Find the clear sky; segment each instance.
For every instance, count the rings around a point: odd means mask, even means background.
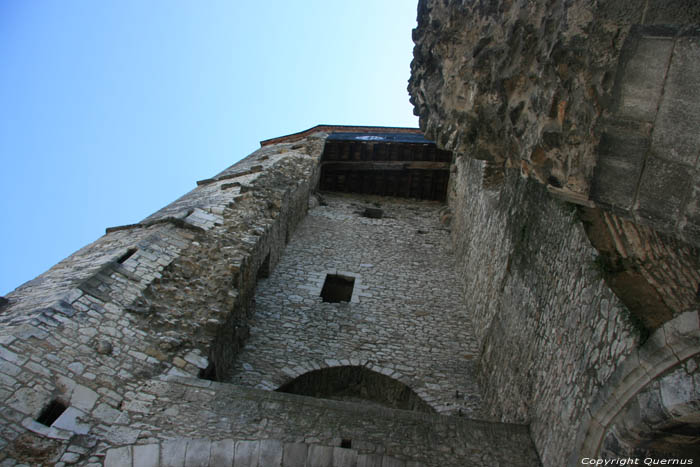
[[[194,187],[196,180],[208,178],[257,149],[261,140],[301,131],[320,123],[417,127],[406,89],[412,55],[411,29],[415,27],[417,1],[407,0],[246,1],[242,0],[3,0],[0,4],[0,150],[2,181],[0,188],[0,296],[7,293],[100,236],[106,227],[136,223]]]

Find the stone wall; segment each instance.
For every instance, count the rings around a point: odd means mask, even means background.
[[[12,452],[16,459],[41,462],[42,453],[82,452],[86,455],[105,446],[135,443],[140,431],[129,423],[128,407],[140,405],[144,401],[133,401],[141,380],[162,374],[196,375],[203,371],[208,377],[225,374],[232,355],[245,339],[258,270],[269,253],[271,263],[276,263],[288,237],[305,214],[310,190],[315,186],[324,134],[309,137],[303,144],[280,144],[267,146],[212,179],[198,183],[197,188],[140,223],[107,229],[107,234],[8,295],[0,316],[0,393],[3,397],[0,414],[0,460]],[[52,401],[68,408],[51,427],[36,421]]]
[[[231,438],[239,440],[274,440],[278,442],[339,447],[343,444],[370,461],[377,457],[393,458],[397,467],[415,464],[439,467],[471,465],[480,466],[518,466],[529,467],[537,464],[537,458],[525,426],[496,423],[389,409],[280,393],[188,378],[168,377],[143,382],[138,392],[141,403],[128,407],[132,427],[139,431],[138,445],[160,443],[170,440],[200,438],[210,443]],[[318,463],[330,467],[330,463]],[[369,466],[377,465],[368,461]]]
[[[268,278],[260,280],[256,294],[256,314],[251,323],[251,335],[247,345],[236,359],[231,381],[248,386],[274,390],[305,373],[323,368],[359,366],[402,381],[438,412],[476,417],[480,412],[480,400],[474,369],[478,347],[472,335],[468,309],[464,309],[461,291],[454,275],[454,260],[448,232],[440,222],[441,203],[353,195],[323,194],[323,203],[310,212],[285,250],[280,262]],[[319,296],[327,274],[338,274],[354,278],[353,296],[350,303],[327,303]],[[382,209],[382,218],[363,217],[366,208]]]
[[[699,3],[632,0],[619,2],[495,1],[420,0],[409,91],[422,129],[440,148],[451,150],[456,158],[451,177],[450,207],[453,213],[453,236],[467,308],[473,311],[474,334],[481,348],[479,373],[484,406],[491,416],[528,423],[544,465],[577,465],[576,454],[601,455],[599,440],[622,405],[607,415],[599,410],[614,393],[626,401],[661,374],[637,357],[637,349],[653,331],[700,309],[700,264],[698,260],[698,187],[697,116],[700,103],[697,73],[700,14]],[[665,344],[644,350],[662,361],[674,352]],[[685,352],[670,367],[693,355],[694,350]],[[693,391],[686,377],[682,391]],[[587,209],[567,207],[565,200]],[[644,436],[666,436],[652,430]],[[578,449],[585,438],[586,450]]]
[[[418,11],[418,27],[414,32],[415,49],[409,89],[421,129],[442,148],[490,162],[491,173],[511,166],[546,186],[555,196],[584,205],[598,205],[696,245],[700,244],[697,132],[700,91],[697,67],[700,48],[700,6],[695,2],[651,0],[628,0],[620,2],[558,1],[455,1],[420,0]]]
[[[323,201],[311,196],[312,215],[306,217],[310,193],[316,185],[325,134],[318,133],[299,141],[270,144],[213,178],[198,182],[197,188],[138,224],[109,228],[107,234],[7,296],[0,319],[0,464],[9,466],[18,464],[83,465],[168,465],[172,461],[215,466],[223,460],[244,456],[248,465],[281,465],[286,451],[314,465],[378,465],[404,467],[466,465],[535,465],[539,462],[525,426],[472,420],[433,413],[477,416],[481,409],[475,370],[476,344],[454,275],[454,259],[439,203],[328,195]],[[366,397],[332,401],[269,391],[307,372],[329,367],[369,373],[367,386],[387,386],[382,396],[390,406],[400,398],[414,411],[389,409]],[[356,279],[350,303],[322,303],[318,296],[326,273],[340,273]],[[239,380],[249,388],[214,382],[209,379]],[[384,216],[376,217],[379,202]]]
[[[490,416],[508,422],[528,423],[543,465],[565,465],[574,444],[581,419],[586,415],[590,402],[618,365],[638,342],[638,334],[629,319],[625,308],[605,284],[595,265],[596,251],[590,244],[573,208],[553,199],[540,184],[523,179],[513,171],[507,171],[502,190],[498,192],[483,190],[480,183],[482,162],[459,156],[455,163],[449,202],[453,213],[452,232],[460,280],[463,284],[466,307],[471,311],[475,335],[481,348],[479,380],[481,384],[484,408]]]

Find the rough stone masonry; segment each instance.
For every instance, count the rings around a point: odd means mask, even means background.
[[[307,133],[264,144],[262,148],[138,224],[109,228],[107,234],[7,296],[0,333],[1,465],[44,464],[67,465],[348,465],[428,466],[491,465],[536,465],[538,461],[526,426],[472,419],[481,413],[475,362],[478,350],[454,274],[454,261],[440,203],[349,195],[322,195],[322,206],[313,192],[318,182],[325,139],[334,128],[319,127]],[[272,391],[309,373],[330,370],[317,381],[328,382],[337,370],[360,380],[356,393],[330,396],[330,400]],[[348,303],[325,303],[318,296],[326,274],[342,274],[355,280]],[[384,216],[364,217],[367,208],[377,210],[380,203]],[[430,156],[421,141],[418,153]],[[408,400],[408,406],[391,405],[398,400]],[[383,129],[359,128],[370,134]],[[398,162],[389,169],[403,170]],[[381,153],[394,158],[395,151]]]
[[[700,101],[698,82],[700,8],[697,2],[640,0],[614,2],[564,1],[457,1],[420,0],[409,91],[423,132],[454,155],[449,204],[453,211],[453,239],[466,302],[481,351],[479,359],[483,408],[499,419],[528,423],[543,465],[579,465],[583,458],[646,456],[698,459],[698,403],[691,359],[699,351],[700,267],[698,247],[698,137]]]
[[[31,465],[437,466],[575,466],[590,458],[699,459],[700,270],[697,249],[697,106],[698,8],[694,1],[420,1],[410,91],[423,128],[439,148],[412,129],[321,126],[264,142],[258,150],[138,224],[109,228],[105,235],[0,300],[0,466]],[[345,194],[318,192],[319,182]],[[337,290],[322,298],[329,280]],[[445,206],[414,198],[446,200]],[[404,198],[375,197],[388,192]]]

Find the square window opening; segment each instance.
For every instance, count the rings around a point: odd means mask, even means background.
[[[67,408],[67,406],[58,400],[54,399],[43,409],[36,421],[46,426],[51,426],[63,413]]]
[[[341,302],[351,302],[355,279],[354,278],[341,275],[335,275],[327,274],[321,293],[321,296],[324,302],[336,303]]]

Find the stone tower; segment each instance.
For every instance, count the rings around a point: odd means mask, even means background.
[[[105,235],[7,296],[2,311],[3,456],[4,462],[124,465],[359,466],[537,465],[538,459],[525,425],[485,421],[477,374],[479,347],[456,273],[457,261],[449,236],[450,216],[445,206],[452,157],[413,129],[318,126],[301,133],[262,142],[261,149],[210,179],[199,181],[195,189],[138,224],[109,228]]]
[[[104,236],[0,300],[0,464],[308,466],[575,466],[626,458],[676,465],[700,462],[700,261],[698,233],[698,149],[700,11],[694,2],[482,1],[420,0],[409,91],[423,129],[322,126],[260,143],[262,148],[137,224],[110,228]]]

